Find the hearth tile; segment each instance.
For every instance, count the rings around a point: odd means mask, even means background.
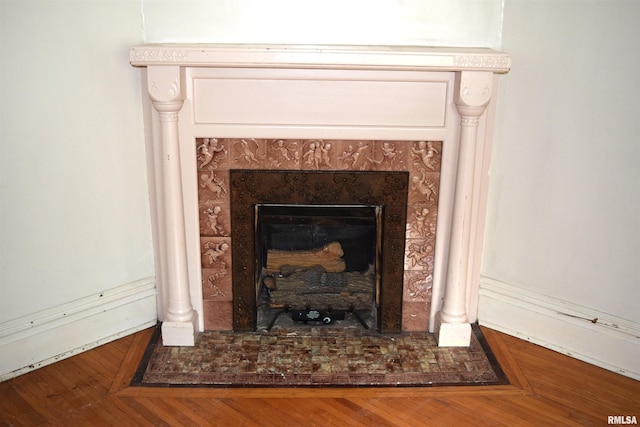
[[[276,386],[282,386],[291,385],[293,382],[293,378],[295,378],[295,374],[287,374],[281,373],[273,376],[273,384]]]
[[[330,384],[333,380],[333,375],[334,374],[322,372],[324,373],[316,373],[312,374],[311,378],[311,382],[314,384]]]
[[[366,373],[350,373],[350,380],[351,384],[358,385],[364,385],[369,383],[370,374]]]
[[[205,384],[224,384],[223,375],[217,372],[209,372],[207,373],[203,373],[199,375],[198,376],[198,381]]]
[[[263,373],[257,375],[255,384],[260,385],[266,385],[273,384],[274,382],[274,374],[270,373]]]
[[[402,372],[413,373],[423,372],[422,365],[416,361],[416,362],[411,361],[413,362],[403,362],[402,365]]]
[[[164,371],[164,368],[165,364],[161,362],[162,363],[153,362],[149,362],[147,369],[147,372],[152,373],[160,373]]]
[[[391,385],[398,385],[403,384],[405,376],[405,374],[403,373],[391,373],[387,374],[385,379],[385,383]]]
[[[238,379],[238,375],[235,373],[230,372],[226,373],[221,373],[220,376],[221,380],[226,384],[238,384],[242,382],[239,380]]]
[[[146,368],[145,381],[154,381],[158,383],[187,384],[254,385],[262,386],[285,385],[394,385],[397,381],[404,385],[439,383],[475,383],[500,381],[488,359],[478,357],[476,353],[467,348],[437,348],[432,333],[414,332],[393,336],[384,336],[360,330],[363,352],[359,354],[347,354],[346,343],[355,337],[339,337],[342,330],[334,328],[319,328],[314,334],[314,339],[310,340],[319,350],[315,356],[299,347],[305,335],[311,338],[311,331],[242,334],[223,331],[210,331],[200,334],[196,347],[164,347],[159,343],[155,344],[156,354],[151,357]],[[287,353],[285,349],[297,346],[299,353]],[[269,337],[276,337],[275,344]]]
[[[381,384],[385,384],[387,380],[386,378],[386,374],[385,373],[377,374],[374,373],[369,376],[369,383],[372,384],[380,385]]]
[[[346,385],[350,383],[350,375],[347,373],[341,372],[343,373],[333,373],[332,376],[332,381],[336,384],[341,384]]]
[[[298,384],[310,384],[312,376],[309,372],[309,374],[303,373],[297,373],[295,374],[294,375],[294,382]]]

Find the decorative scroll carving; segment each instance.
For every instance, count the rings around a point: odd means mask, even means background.
[[[456,67],[463,68],[469,68],[476,69],[474,68],[497,69],[508,69],[510,66],[510,59],[508,56],[484,55],[456,55],[454,58],[454,63]]]
[[[144,49],[132,49],[130,53],[130,60],[135,63],[141,62],[148,63],[164,62],[177,63],[184,61],[187,57],[188,51],[183,49],[167,49],[166,47],[156,48],[145,47]]]

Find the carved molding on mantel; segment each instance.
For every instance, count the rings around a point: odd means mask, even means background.
[[[403,46],[327,46],[305,45],[253,45],[231,44],[212,45],[204,44],[149,44],[133,47],[130,52],[130,63],[135,66],[170,65],[180,65],[193,67],[206,66],[231,67],[292,67],[346,69],[414,69],[438,71],[490,71],[494,73],[507,73],[510,68],[510,58],[508,54],[485,48],[458,48]]]

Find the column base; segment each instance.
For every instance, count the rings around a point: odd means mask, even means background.
[[[469,347],[471,339],[471,323],[446,323],[441,320],[439,312],[435,317],[435,327],[434,329],[437,343],[439,347]]]
[[[164,346],[195,346],[195,338],[198,331],[196,323],[197,321],[197,315],[194,314],[192,321],[180,322],[172,322],[166,321],[162,323],[161,331],[162,333],[162,341]]]

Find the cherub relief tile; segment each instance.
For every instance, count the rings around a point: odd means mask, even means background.
[[[231,262],[232,258],[231,245],[231,238],[201,237],[200,241],[201,259],[201,264],[203,268],[219,270],[227,270],[230,275],[231,269]]]
[[[442,147],[442,141],[419,141],[413,143],[410,150],[411,159],[414,169],[423,173],[434,172],[439,172],[440,168]]]
[[[300,170],[301,166],[301,141],[295,140],[290,140],[277,139],[273,140],[265,140],[265,151],[264,168],[266,169],[285,170]]]
[[[219,203],[214,200],[207,199],[199,202],[200,230],[200,236],[225,237],[229,237],[231,234],[230,215],[229,202],[221,202]]]
[[[302,144],[301,167],[302,170],[335,170],[337,161],[336,159],[337,155],[337,150],[333,141],[327,140],[304,140]]]
[[[252,138],[243,138],[239,139],[232,139],[228,140],[229,148],[229,168],[246,169],[265,169],[266,167],[264,160],[265,156],[264,151],[264,140],[259,140]]]
[[[436,231],[436,208],[433,204],[422,201],[415,201],[414,203],[409,202],[407,214],[406,237],[407,239],[418,238],[434,238]]]
[[[374,142],[372,141],[362,141],[345,140],[334,142],[336,149],[336,170],[364,171],[372,169],[372,161]]]
[[[420,270],[433,272],[435,247],[435,234],[433,238],[419,239],[407,239],[405,245],[405,249],[404,270]]]
[[[375,141],[371,159],[372,169],[382,171],[406,171],[408,168],[408,154],[410,150],[411,143],[404,141]]]
[[[198,173],[198,184],[199,200],[203,202],[207,201],[213,203],[228,203],[228,175],[227,171],[200,170]]]
[[[428,271],[421,271],[416,270],[412,271],[405,271],[404,274],[403,301],[430,301],[432,292],[433,278],[432,274]]]
[[[227,141],[223,139],[213,138],[196,138],[197,168],[199,170],[213,170],[228,169],[228,148]]]

